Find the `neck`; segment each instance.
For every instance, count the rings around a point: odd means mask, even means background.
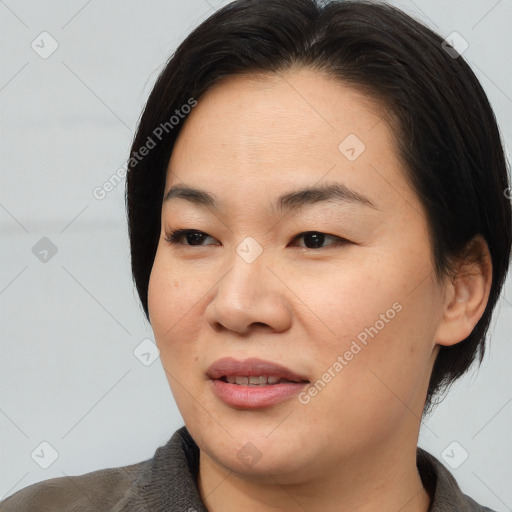
[[[220,465],[201,450],[200,455],[198,482],[201,497],[210,512],[232,512],[242,510],[246,512],[265,512],[269,511],[304,512],[304,510],[321,510],[325,512],[372,512],[384,510],[394,510],[402,512],[427,512],[430,505],[430,497],[424,488],[416,466],[416,443],[409,443],[406,450],[402,440],[392,443],[386,443],[385,448],[377,451],[374,447],[366,454],[359,454],[333,464],[329,467],[324,466],[321,474],[315,469],[314,477],[302,469],[300,475],[273,475],[269,473],[263,477],[254,478],[250,476],[237,474]]]

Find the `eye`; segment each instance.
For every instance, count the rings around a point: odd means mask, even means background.
[[[311,249],[326,248],[330,246],[337,246],[349,243],[348,240],[342,238],[337,236],[315,231],[308,231],[295,236],[292,241],[299,240],[297,239],[303,238],[307,249]],[[334,243],[327,245],[329,246],[320,247],[327,238],[333,239]]]
[[[349,243],[349,241],[337,236],[315,231],[310,231],[301,233],[292,238],[292,242],[303,238],[305,243],[305,249],[319,249],[333,246],[337,246]],[[200,230],[186,229],[177,229],[166,234],[165,239],[169,244],[176,245],[201,246],[214,244],[204,244],[202,243],[206,238],[214,238]],[[325,240],[330,238],[335,242],[323,247]],[[187,243],[181,243],[184,238]]]
[[[214,238],[201,231],[190,229],[180,229],[166,233],[165,240],[169,243],[173,245],[179,245],[202,246],[201,242],[207,237]],[[185,238],[187,242],[191,242],[186,244],[181,243],[181,239]]]

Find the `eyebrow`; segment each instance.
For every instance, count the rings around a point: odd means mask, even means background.
[[[295,210],[299,210],[310,205],[322,202],[345,202],[357,204],[379,210],[379,208],[367,197],[362,194],[351,189],[345,185],[340,183],[335,183],[318,186],[313,186],[288,192],[278,197],[271,207],[273,212],[279,212]],[[167,203],[172,200],[177,199],[182,199],[198,205],[202,205],[214,209],[219,209],[220,203],[216,197],[208,192],[183,184],[179,184],[170,188],[168,192],[165,194],[163,202]]]

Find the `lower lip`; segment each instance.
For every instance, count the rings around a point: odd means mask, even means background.
[[[219,379],[212,379],[214,392],[218,398],[228,405],[233,407],[251,409],[271,406],[282,402],[296,395],[308,384],[307,382],[295,383],[284,383],[269,385],[258,385],[250,386],[227,383]]]

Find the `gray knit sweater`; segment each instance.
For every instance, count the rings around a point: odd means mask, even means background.
[[[199,460],[199,450],[186,428],[182,426],[165,445],[158,448],[151,459],[127,466],[99,470],[81,475],[48,479],[28,486],[10,496],[0,503],[0,512],[207,512],[199,494],[196,482]],[[474,500],[463,494],[450,472],[435,457],[418,447],[417,454],[417,464],[424,486],[433,498],[429,512],[494,512],[490,509],[479,505]]]

